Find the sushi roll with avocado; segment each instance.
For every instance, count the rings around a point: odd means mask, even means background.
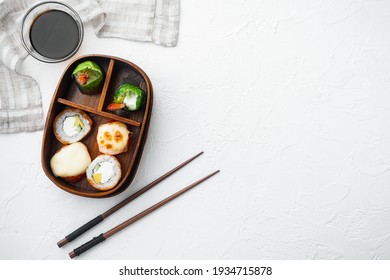
[[[118,160],[114,156],[106,155],[100,155],[93,160],[87,168],[86,173],[87,179],[91,186],[98,190],[102,191],[111,189],[115,187],[119,181],[121,177],[121,166]]]
[[[54,134],[58,141],[66,145],[77,142],[81,140],[91,131],[92,121],[90,117],[84,112],[80,110],[76,109],[66,109],[56,116],[54,123]]]
[[[123,109],[129,111],[135,111],[139,109],[145,100],[145,93],[142,89],[137,86],[132,85],[128,83],[124,83],[117,89],[114,95],[113,102],[107,108],[108,111],[114,111]]]
[[[81,93],[90,95],[95,94],[100,92],[102,88],[104,80],[103,77],[104,76],[102,68],[96,63],[92,61],[85,61],[77,65],[72,74],[72,76],[75,80],[76,84],[79,89]]]

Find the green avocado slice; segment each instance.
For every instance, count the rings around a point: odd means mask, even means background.
[[[126,106],[123,108],[129,111],[133,111],[138,110],[143,103],[145,98],[145,94],[143,90],[137,86],[132,85],[128,83],[124,83],[117,89],[115,93],[113,102],[119,104],[123,104]]]
[[[80,90],[84,92],[92,92],[96,90],[101,86],[102,86],[103,78],[103,72],[100,66],[96,63],[92,61],[86,61],[77,65],[77,66],[74,70],[71,76],[76,79],[76,83]],[[79,78],[82,74],[83,75],[85,80],[85,83],[81,83]]]

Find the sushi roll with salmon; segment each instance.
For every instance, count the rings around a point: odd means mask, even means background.
[[[75,80],[76,84],[79,89],[81,93],[91,95],[96,94],[100,92],[103,86],[104,80],[104,76],[102,68],[96,63],[92,61],[85,61],[77,65],[72,74],[72,76]]]
[[[88,167],[86,171],[87,180],[91,186],[98,190],[105,191],[114,188],[118,183],[121,177],[121,166],[118,160],[114,156],[108,155],[100,155],[93,160]]]

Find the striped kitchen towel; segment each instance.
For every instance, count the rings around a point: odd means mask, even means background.
[[[40,1],[34,0],[0,0],[0,133],[29,132],[43,129],[43,114],[41,96],[38,85],[34,79],[17,73],[17,69],[28,55],[22,45],[19,33],[22,19],[27,10],[33,5]],[[177,45],[179,30],[180,6],[180,0],[90,0],[84,1],[68,0],[63,2],[73,7],[79,14],[83,22],[91,22],[97,37],[115,37],[129,40],[153,42],[168,47],[173,47]]]

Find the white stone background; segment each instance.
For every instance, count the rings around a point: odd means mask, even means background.
[[[91,27],[86,25],[85,40],[77,55],[97,53],[119,56],[138,64],[151,78],[154,88],[154,108],[148,137],[138,173],[130,187],[121,195],[100,200],[75,196],[56,187],[43,173],[40,160],[42,132],[0,135],[0,259],[67,259],[71,250],[211,171],[221,169],[220,174],[84,254],[79,259],[390,259],[390,1],[270,0],[266,1],[200,0],[182,0],[179,45],[174,48],[166,48],[152,44],[113,39],[96,39]],[[106,210],[180,162],[201,150],[206,152],[201,158],[125,207],[79,239],[61,249],[57,248],[56,243],[81,224]],[[45,114],[60,75],[68,63],[45,64],[28,57],[21,71],[36,79],[41,89]]]

